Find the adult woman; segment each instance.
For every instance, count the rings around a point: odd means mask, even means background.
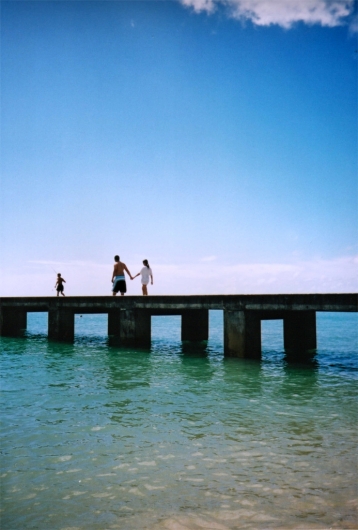
[[[144,295],[148,295],[147,288],[147,286],[149,282],[150,279],[153,286],[153,274],[148,262],[146,259],[142,261],[144,266],[139,273],[132,278],[133,279],[140,275],[141,275],[142,290],[143,294]]]

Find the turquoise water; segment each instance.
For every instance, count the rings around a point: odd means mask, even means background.
[[[48,342],[46,315],[29,314],[27,338],[21,339],[2,338],[1,529],[6,530],[30,529],[47,530],[165,529],[169,530],[226,529],[298,529],[357,528],[357,421],[358,325],[357,314],[317,314],[318,352],[312,365],[291,365],[286,362],[282,344],[282,322],[263,322],[263,358],[261,362],[223,358],[222,342],[222,313],[214,310],[210,315],[210,340],[195,347],[180,342],[180,317],[152,317],[152,350],[132,350],[108,346],[106,333],[107,319],[105,315],[76,315],[76,339],[73,345]]]

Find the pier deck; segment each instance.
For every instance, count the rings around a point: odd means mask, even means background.
[[[117,339],[122,345],[148,347],[151,339],[151,315],[180,315],[182,319],[181,340],[199,341],[208,339],[209,325],[208,310],[224,310],[224,355],[251,358],[261,358],[261,320],[274,319],[282,319],[284,324],[284,347],[287,352],[309,352],[316,348],[316,311],[343,312],[358,312],[358,295],[350,293],[343,294],[294,294],[254,295],[220,295],[130,296],[5,297],[0,297],[0,335],[5,336],[20,336],[26,328],[27,312],[48,312],[48,339],[69,342],[74,341],[74,314],[108,314],[108,335]]]

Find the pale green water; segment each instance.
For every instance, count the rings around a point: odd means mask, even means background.
[[[2,339],[2,509],[1,530],[39,529],[44,530],[166,529],[170,530],[201,529],[357,528],[357,463],[356,456],[357,430],[357,314],[318,314],[319,351],[314,366],[290,366],[285,362],[282,350],[282,332],[276,322],[265,322],[263,329],[264,354],[262,363],[224,359],[222,353],[222,325],[220,312],[212,312],[210,341],[201,348],[187,351],[179,342],[179,317],[154,318],[152,351],[136,351],[109,347],[105,336],[106,318],[101,316],[76,317],[76,340],[74,346],[47,342],[43,315],[30,315],[28,339]]]

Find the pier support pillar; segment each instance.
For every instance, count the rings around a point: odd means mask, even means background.
[[[22,336],[27,326],[27,311],[20,308],[3,308],[1,313],[0,324],[0,335],[5,336],[13,337],[17,337]]]
[[[121,309],[111,309],[108,313],[108,336],[117,339],[121,338],[120,337],[120,323]]]
[[[108,334],[122,345],[125,346],[137,346],[146,348],[150,348],[151,338],[151,316],[150,311],[143,309],[123,310],[125,309],[113,309],[108,314]]]
[[[135,309],[135,345],[145,348],[150,348],[151,342],[151,315],[148,310],[140,309]]]
[[[74,338],[74,313],[72,310],[63,308],[57,308],[55,309],[50,309],[48,313],[48,338],[52,340],[63,342],[73,342]]]
[[[288,311],[284,318],[284,347],[287,353],[306,353],[316,349],[317,345],[316,332],[316,312],[311,310],[305,311]]]
[[[253,311],[234,311],[224,310],[224,355],[228,357],[235,357],[255,359],[261,359],[261,323],[259,315]]]
[[[197,341],[208,340],[209,330],[209,313],[207,309],[190,309],[182,311],[181,334],[181,341]]]

